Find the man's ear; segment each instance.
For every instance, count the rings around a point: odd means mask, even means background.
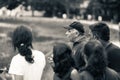
[[[78,36],[80,34],[77,30],[76,35]]]
[[[100,39],[100,36],[96,33],[95,35],[97,39]]]

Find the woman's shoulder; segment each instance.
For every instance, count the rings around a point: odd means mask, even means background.
[[[78,73],[78,71],[74,69],[75,70],[72,70],[71,74],[72,80],[94,80],[91,74],[87,71],[82,71]]]
[[[91,76],[91,74],[87,71],[81,71],[80,74],[80,76],[85,76],[83,75],[87,76]]]
[[[13,57],[11,61],[12,64],[24,64],[26,62],[24,56],[22,56],[19,54],[18,54],[14,56]]]
[[[84,71],[80,72],[80,80],[94,80],[92,75],[87,71]]]
[[[116,71],[112,69],[107,67],[106,70],[106,74],[112,75],[115,76],[119,76],[119,75]]]
[[[76,69],[72,69],[71,74],[71,75],[75,75],[79,73],[78,72]]]
[[[42,51],[36,50],[32,50],[33,55],[41,56],[45,57],[44,53]]]
[[[32,50],[32,57],[33,55],[34,59],[39,60],[44,60],[45,62],[45,57],[44,53],[38,50]]]
[[[72,69],[71,74],[70,76],[72,80],[79,80],[80,78],[79,79],[79,74],[77,70],[76,69]]]
[[[13,56],[12,60],[22,60],[22,58],[25,58],[19,54],[18,54],[14,56]]]
[[[112,69],[107,67],[106,70],[106,74],[105,72],[106,78],[108,80],[120,80],[120,76],[116,71]]]

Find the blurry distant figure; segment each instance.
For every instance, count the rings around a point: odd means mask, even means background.
[[[11,16],[18,17],[24,16],[23,15],[24,10],[25,12],[25,7],[21,4],[19,5],[14,9],[11,10]]]
[[[85,65],[84,59],[83,58],[83,54],[82,54],[85,43],[89,40],[89,36],[88,38],[85,34],[85,32],[83,24],[79,23],[81,22],[76,22],[76,21],[70,24],[71,25],[64,27],[67,29],[66,33],[65,33],[68,39],[73,43],[72,50],[72,55],[75,62],[75,66],[74,67],[78,70]],[[80,50],[80,52],[78,53],[76,53],[78,46]]]
[[[32,34],[31,30],[24,26],[20,26],[16,28],[13,33],[12,41],[14,48],[18,53],[18,54],[13,57],[10,65],[9,72],[10,74],[14,75],[15,80],[41,80],[42,75],[43,71],[44,68],[46,63],[44,54],[40,51],[32,49],[33,48],[32,45]]]
[[[64,20],[65,19],[67,18],[67,14],[63,14],[62,16]]]
[[[82,70],[84,71],[80,72],[80,79],[78,80],[120,80],[120,78],[119,74],[115,71],[107,67],[107,57],[105,53],[105,50],[103,46],[99,41],[95,40],[93,40],[89,41],[85,46],[84,51],[85,56],[84,57],[86,61],[86,67]]]
[[[102,21],[102,16],[98,16],[98,21]]]
[[[120,59],[120,48],[117,46],[113,44],[109,41],[110,39],[110,30],[107,24],[103,23],[99,22],[101,23],[96,23],[90,26],[91,31],[93,35],[93,38],[99,40],[105,48],[106,52],[107,52],[108,60],[108,66],[113,69],[117,71],[118,72],[120,72],[120,61],[119,63]]]
[[[87,16],[88,20],[92,20],[92,15],[89,15]]]
[[[63,43],[59,43],[55,45],[53,49],[53,58],[54,64],[53,68],[55,73],[54,76],[54,80],[79,80],[79,77],[77,73],[77,69],[76,71],[73,67],[74,60],[73,62],[72,56],[72,52],[69,46]]]
[[[3,6],[0,10],[1,10],[1,15],[5,16],[7,11],[7,9],[5,5],[4,8]]]

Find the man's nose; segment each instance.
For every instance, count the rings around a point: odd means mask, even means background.
[[[67,30],[65,34],[68,35],[69,33]]]

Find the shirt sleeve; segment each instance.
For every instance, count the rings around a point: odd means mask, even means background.
[[[38,56],[41,61],[42,59],[42,64],[44,68],[46,65],[46,60],[45,56],[43,52],[40,52],[36,55]]]
[[[24,73],[24,67],[23,62],[22,62],[18,59],[15,57],[13,57],[13,58],[10,65],[9,72],[11,74],[19,75],[23,75]]]
[[[45,55],[43,55],[44,57],[43,56],[43,60],[44,68],[46,66],[46,62]]]

